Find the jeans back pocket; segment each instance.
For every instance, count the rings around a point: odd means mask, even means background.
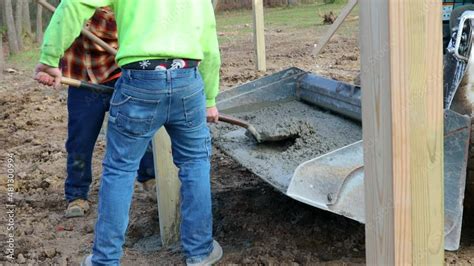
[[[197,91],[189,95],[182,98],[185,118],[186,124],[189,128],[195,128],[199,127],[206,122],[206,113],[205,98],[204,91],[202,88]]]
[[[116,89],[111,101],[110,116],[110,121],[114,123],[117,129],[124,134],[131,136],[144,136],[150,132],[160,101],[159,95],[155,95],[151,92],[147,93],[143,93],[139,88],[135,92],[135,88],[132,86],[121,83]]]

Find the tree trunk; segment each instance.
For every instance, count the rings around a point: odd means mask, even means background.
[[[23,6],[23,27],[25,31],[31,39],[32,35],[31,17],[30,12],[30,0],[22,0],[24,1]]]
[[[1,37],[1,34],[0,36],[0,81],[3,77],[3,71],[5,68],[5,63],[3,49],[3,43],[2,43],[3,41]]]
[[[3,0],[6,17],[7,23],[8,40],[9,44],[10,51],[13,55],[14,54],[19,52],[19,50],[16,31],[15,26],[13,15],[12,1],[10,0]]]
[[[4,5],[3,1],[5,0],[1,0],[0,3],[0,15],[1,17],[0,22],[0,26],[3,27],[5,26],[6,28],[7,23],[6,18],[6,14]]]
[[[24,1],[22,0],[16,0],[15,20],[15,24],[16,28],[18,45],[19,50],[22,50],[23,48],[23,5]]]
[[[42,43],[43,39],[43,29],[42,10],[42,6],[38,4],[37,6],[36,21],[36,40],[38,43]]]

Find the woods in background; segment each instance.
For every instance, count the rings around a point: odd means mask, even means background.
[[[50,19],[52,15],[50,12],[43,12],[43,8],[36,3],[36,0],[0,0],[0,32],[3,41],[7,41],[8,43],[4,49],[7,54],[15,54],[22,50],[26,44],[34,42],[41,42],[44,28],[43,27]],[[60,0],[48,0],[49,3],[56,6],[59,4]]]
[[[43,25],[47,25],[52,15],[50,12],[43,12],[43,8],[35,2],[37,0],[0,0],[0,77],[3,71],[5,58],[11,55],[18,53],[31,46],[32,43],[41,43],[44,29]],[[59,4],[60,0],[48,0],[48,2],[56,6]]]

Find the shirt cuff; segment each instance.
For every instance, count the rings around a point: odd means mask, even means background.
[[[211,98],[213,99],[206,99],[206,107],[208,108],[216,106],[216,102],[215,98]]]
[[[39,62],[46,65],[53,67],[59,67],[59,62],[60,60],[61,59],[50,56],[49,56],[43,53],[41,53]]]

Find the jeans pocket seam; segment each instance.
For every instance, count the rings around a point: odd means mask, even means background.
[[[130,96],[125,96],[127,97],[123,100],[117,103],[114,103],[111,99],[110,104],[110,105],[116,107],[124,104],[129,101],[132,97]],[[126,95],[121,94],[124,96]],[[118,93],[120,93],[119,91]]]
[[[147,118],[132,118],[125,115],[119,112],[118,111],[117,115],[114,120],[116,123],[118,129],[121,129],[122,133],[133,137],[142,136],[151,130],[152,120],[153,122],[153,117]],[[130,129],[125,125],[131,125],[132,123],[135,124],[135,123],[140,124],[144,124],[143,130],[134,132],[134,131]],[[135,129],[139,129],[139,127],[135,127]]]
[[[194,125],[193,126],[192,116],[199,115],[201,110],[188,110],[190,109],[187,105],[188,100],[192,99],[194,97],[199,96],[200,92],[201,94],[203,93],[203,89],[199,89],[191,94],[182,98],[184,115],[185,117],[186,126],[191,129],[199,128],[201,126],[205,123],[205,116],[203,112],[203,119],[200,124]]]

